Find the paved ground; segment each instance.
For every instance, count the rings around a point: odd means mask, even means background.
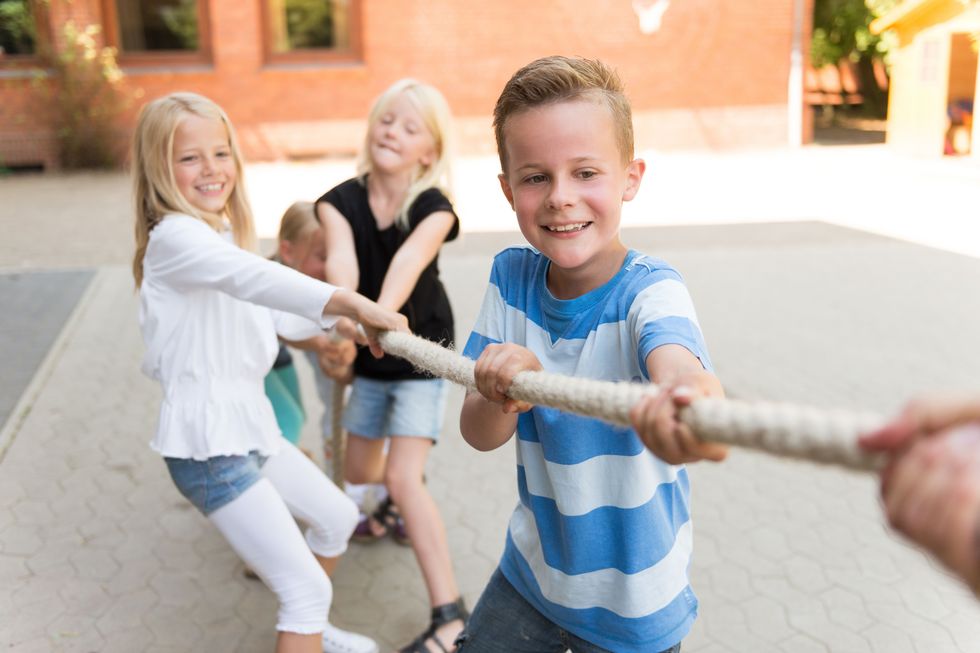
[[[4,373],[0,381],[0,426],[5,423],[19,398],[33,378],[36,370],[44,359],[93,275],[93,270],[60,270],[54,271],[0,273],[0,360],[4,361]]]
[[[7,651],[270,651],[276,604],[262,584],[242,579],[240,563],[213,529],[177,495],[159,459],[148,448],[160,392],[137,371],[141,349],[128,264],[130,233],[125,179],[117,174],[0,180],[0,271],[96,267],[96,274],[0,436],[9,446],[0,463],[0,649]],[[712,193],[682,196],[660,209],[686,226],[629,228],[624,236],[632,246],[664,256],[683,271],[691,287],[718,371],[731,395],[889,411],[911,393],[934,388],[978,388],[980,259],[829,224],[822,211],[832,200],[813,191],[820,200],[808,222],[797,204],[786,204],[786,222],[737,224],[751,209],[752,193],[722,202]],[[980,652],[980,606],[925,557],[893,538],[882,525],[871,477],[738,451],[723,465],[693,465],[696,531],[693,581],[703,612],[684,650],[699,652]],[[515,500],[512,451],[481,454],[464,446],[455,428],[460,393],[452,394],[446,431],[429,467],[430,484],[444,512],[461,587],[472,605],[501,552],[505,525]],[[337,570],[334,621],[373,634],[387,647],[403,642],[423,627],[427,613],[422,584],[410,551],[390,542],[352,547]],[[520,238],[515,233],[477,233],[473,226],[513,220],[495,204],[477,205],[470,198],[471,231],[445,249],[443,268],[462,332],[473,322],[493,251]],[[748,184],[745,169],[774,170],[792,159],[820,168],[830,159],[825,151],[745,155],[697,161],[695,155],[663,156],[660,164],[675,169],[730,170]],[[907,170],[903,179],[924,179],[913,206],[939,205],[977,192],[980,175],[967,166],[948,176]],[[931,222],[935,237],[970,247],[970,222],[951,235],[946,214],[915,216],[884,196],[877,205],[908,237]],[[271,180],[322,177],[319,167],[261,166],[251,169],[259,205]],[[309,407],[316,405],[308,368],[299,360]],[[762,219],[773,220],[776,200],[759,198]],[[303,439],[315,447],[315,407]],[[699,226],[707,213],[730,225]],[[871,156],[864,151],[845,153],[840,168],[856,157]],[[904,187],[893,192],[908,205],[912,191]],[[493,162],[473,161],[469,170],[491,168]]]

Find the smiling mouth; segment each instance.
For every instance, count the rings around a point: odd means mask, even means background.
[[[590,226],[591,222],[584,222],[582,223],[577,223],[562,225],[545,225],[544,228],[550,232],[557,233],[567,233],[580,231]]]
[[[223,191],[224,183],[212,183],[210,184],[201,185],[196,187],[198,191],[205,193],[211,193]]]

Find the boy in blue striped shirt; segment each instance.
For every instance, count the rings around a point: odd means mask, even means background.
[[[467,394],[461,416],[462,435],[475,449],[490,450],[505,444],[516,431],[517,475],[520,500],[511,518],[502,560],[457,644],[459,653],[506,652],[676,652],[695,619],[698,605],[687,578],[692,542],[688,479],[683,462],[724,459],[726,448],[699,441],[677,418],[677,409],[699,395],[722,396],[722,388],[712,369],[690,297],[678,273],[664,262],[625,248],[618,235],[622,203],[636,196],[646,165],[634,157],[631,111],[616,73],[598,61],[550,56],[525,66],[509,80],[495,106],[494,124],[502,171],[500,184],[531,247],[509,248],[496,256],[481,312],[463,353],[476,361],[477,392]],[[596,379],[658,383],[666,392],[643,401],[632,411],[633,430],[516,401],[506,395],[517,372],[539,369]]]

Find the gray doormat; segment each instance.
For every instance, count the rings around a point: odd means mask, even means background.
[[[0,359],[3,371],[0,375],[0,429],[6,423],[18,401],[30,382],[94,275],[94,269],[81,270],[10,272],[0,272]]]

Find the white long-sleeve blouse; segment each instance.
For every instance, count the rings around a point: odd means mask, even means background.
[[[140,289],[139,320],[146,349],[142,365],[143,372],[161,383],[163,394],[158,427],[150,446],[164,456],[202,460],[219,455],[242,455],[254,450],[272,456],[280,449],[281,437],[271,404],[264,392],[264,380],[278,352],[277,333],[289,339],[309,338],[332,325],[336,318],[325,318],[321,313],[337,288],[235,246],[230,228],[219,234],[201,220],[175,213],[167,216],[151,230],[143,265],[144,276]]]

